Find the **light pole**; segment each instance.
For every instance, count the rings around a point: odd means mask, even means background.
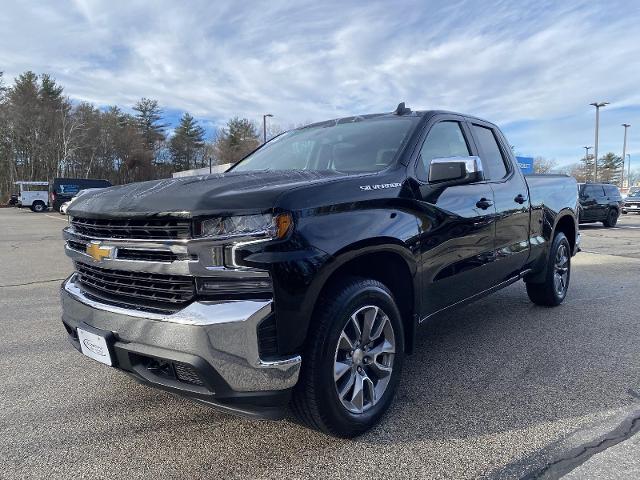
[[[263,143],[266,143],[267,140],[266,135],[266,118],[269,117],[273,117],[273,115],[271,114],[266,114],[264,115],[263,116]]]
[[[624,164],[626,156],[627,133],[627,129],[632,125],[625,123],[621,124],[624,128],[623,152],[622,157],[623,163],[622,167],[621,180],[621,188],[625,187],[624,186]]]
[[[632,186],[631,183],[631,171],[630,154],[627,154],[628,164],[628,173],[627,180],[629,188]]]
[[[588,179],[587,177],[589,172],[587,170],[588,164],[588,160],[589,150],[593,147],[589,146],[584,146],[585,152],[585,181],[586,183]]]
[[[594,102],[589,104],[596,107],[596,115],[595,132],[594,155],[594,162],[595,160],[594,169],[595,173],[594,174],[594,181],[597,182],[598,166],[598,149],[599,127],[599,112],[600,108],[605,106],[609,104],[609,102]]]

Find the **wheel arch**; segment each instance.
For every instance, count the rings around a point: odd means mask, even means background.
[[[409,251],[397,245],[387,244],[357,250],[345,253],[334,262],[330,271],[323,279],[321,288],[314,304],[313,314],[318,307],[318,299],[339,279],[348,276],[368,278],[381,282],[390,290],[400,311],[405,332],[405,349],[407,353],[412,353],[415,338],[417,302],[420,298],[417,294],[415,276],[416,272],[415,263],[412,258],[408,258]]]
[[[578,228],[574,216],[567,213],[567,214],[560,216],[557,220],[553,230],[553,234],[550,240],[552,242],[558,232],[562,232],[567,238],[571,247],[571,250],[574,254],[577,240]]]

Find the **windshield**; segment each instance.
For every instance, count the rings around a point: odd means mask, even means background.
[[[639,190],[637,191],[636,191],[629,193],[628,198],[630,197],[634,197],[635,198],[640,197],[640,190]]]
[[[346,173],[375,172],[388,167],[393,161],[398,151],[403,147],[420,117],[387,117],[367,118],[358,118],[326,123],[289,131],[277,137],[236,165],[232,171],[281,170],[331,170]]]

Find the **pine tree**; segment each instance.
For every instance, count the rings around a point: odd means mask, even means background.
[[[161,123],[162,117],[162,111],[159,106],[157,101],[143,97],[137,102],[133,108],[135,112],[136,123],[144,140],[146,149],[150,152],[154,151],[158,143],[165,139],[164,130],[168,124]]]
[[[176,170],[188,170],[202,165],[205,143],[204,139],[205,131],[189,113],[184,113],[169,142],[169,148],[173,165]]]
[[[260,143],[259,135],[256,126],[248,119],[236,117],[228,121],[226,128],[221,129],[215,143],[215,148],[217,159],[219,163],[236,163],[258,147]]]
[[[598,162],[598,181],[605,183],[619,183],[620,179],[623,162],[621,157],[618,156],[611,152],[610,152],[600,158]]]

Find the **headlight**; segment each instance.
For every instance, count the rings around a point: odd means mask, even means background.
[[[293,223],[289,213],[274,216],[270,214],[249,215],[225,217],[218,217],[203,220],[196,225],[196,233],[198,237],[220,238],[241,237],[272,238],[283,238],[289,231]]]

